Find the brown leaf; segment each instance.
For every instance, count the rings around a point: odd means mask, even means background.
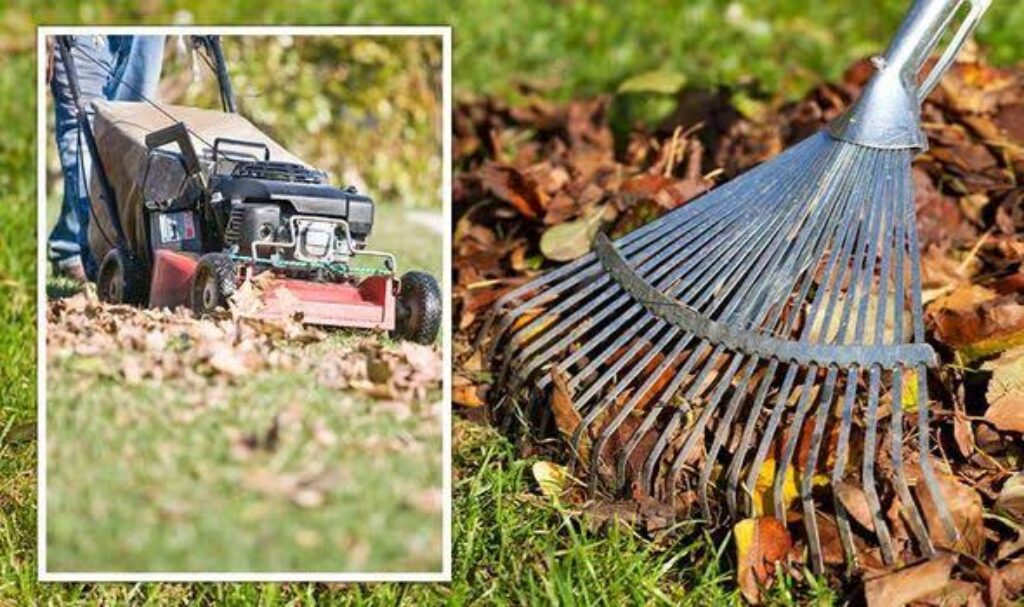
[[[995,509],[1008,515],[1019,523],[1024,524],[1024,472],[1018,472],[1005,481],[995,501]]]
[[[1024,348],[1016,348],[1006,352],[996,360],[984,364],[982,369],[991,370],[992,374],[986,394],[986,399],[989,405],[985,413],[985,419],[1001,430],[1024,433]]]
[[[934,301],[928,310],[936,329],[936,337],[959,352],[968,361],[1000,352],[1024,343],[1024,305],[1019,304],[1014,296],[1001,296],[987,288],[976,285],[968,285],[957,289],[947,296]]]
[[[1019,599],[1024,597],[1024,558],[1018,558],[1004,565],[998,570],[1003,584],[1007,599]]]
[[[525,217],[531,220],[536,220],[543,216],[547,203],[547,195],[531,180],[513,166],[489,163],[481,169],[480,175],[485,188],[489,190],[494,196],[511,205]]]
[[[874,531],[874,522],[871,509],[868,503],[866,495],[860,487],[849,483],[841,482],[835,485],[836,496],[848,513],[861,525],[869,530]]]
[[[950,541],[940,518],[938,509],[923,478],[919,479],[915,487],[915,491],[932,540],[937,547],[944,548],[977,556],[982,554],[985,542],[982,501],[980,496],[976,490],[948,474],[936,471],[935,476],[960,538],[956,541]]]
[[[775,570],[775,564],[784,558],[792,546],[792,541],[786,528],[780,521],[772,517],[762,517],[741,520],[733,529],[737,552],[737,578],[740,589],[746,599],[753,604],[759,604],[761,596],[761,588],[771,580]]]
[[[868,581],[865,585],[865,597],[868,607],[898,607],[919,599],[941,590],[949,582],[952,568],[956,561],[956,556],[943,552],[935,558]]]
[[[568,386],[566,374],[556,367],[551,367],[552,389],[550,400],[550,405],[556,425],[560,432],[567,441],[571,441],[582,420],[581,416],[574,406],[573,399]],[[584,433],[578,446],[580,459],[587,460],[589,456],[590,441],[588,436]]]
[[[471,384],[453,385],[453,402],[464,407],[475,408],[483,406],[487,403],[479,396],[479,388],[475,385]]]

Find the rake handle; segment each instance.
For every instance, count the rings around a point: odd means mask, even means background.
[[[964,43],[990,4],[992,0],[916,0],[906,16],[883,58],[886,66],[897,70],[906,84],[915,86],[919,104],[927,97],[950,66]],[[970,5],[970,9],[940,57],[918,87],[916,83],[927,60],[963,5]]]

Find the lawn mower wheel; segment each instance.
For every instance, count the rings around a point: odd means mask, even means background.
[[[195,271],[190,296],[191,308],[198,317],[212,312],[219,307],[227,308],[228,299],[236,290],[236,274],[233,259],[226,253],[208,253],[201,257]]]
[[[433,276],[422,272],[410,271],[401,276],[401,287],[396,303],[396,326],[391,335],[398,339],[403,339],[422,344],[430,344],[434,342],[440,327],[442,310],[440,288]]]
[[[97,279],[97,289],[100,300],[107,303],[118,304],[145,305],[148,297],[148,273],[144,262],[130,253],[124,253],[116,247],[109,251],[102,261]]]

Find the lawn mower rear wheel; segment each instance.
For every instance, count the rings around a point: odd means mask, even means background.
[[[222,253],[208,253],[201,257],[195,271],[192,284],[190,301],[192,309],[197,316],[201,316],[211,313],[219,307],[226,308],[230,297],[236,291],[236,275],[234,263],[229,254]]]
[[[100,300],[107,303],[116,304],[145,305],[147,301],[149,284],[147,268],[142,260],[129,253],[125,253],[115,247],[109,251],[102,261],[97,279],[97,289]]]
[[[430,344],[434,342],[440,328],[442,309],[440,288],[435,278],[423,272],[411,271],[404,274],[400,281],[401,287],[396,303],[396,326],[392,333],[393,337],[421,344]]]

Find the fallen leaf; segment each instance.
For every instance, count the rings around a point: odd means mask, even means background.
[[[656,70],[631,77],[621,83],[618,88],[618,93],[650,93],[673,94],[679,91],[686,84],[686,77],[682,74],[675,72],[663,70]]]
[[[985,395],[989,406],[985,413],[985,419],[1001,430],[1024,433],[1024,348],[1016,348],[1006,352],[996,360],[985,363],[982,368],[993,372]]]
[[[512,166],[489,163],[481,171],[481,178],[485,187],[496,197],[510,204],[525,217],[532,220],[538,219],[543,215],[547,200],[547,195],[542,192],[535,182],[528,178],[519,170]]]
[[[941,553],[933,559],[869,580],[865,584],[865,599],[868,607],[899,607],[941,590],[948,582],[957,557],[947,553]]]
[[[872,515],[872,511],[868,503],[866,494],[860,487],[846,482],[838,482],[835,487],[836,496],[839,500],[843,507],[853,518],[858,523],[870,531],[874,531],[874,521]]]
[[[571,442],[576,431],[582,419],[573,402],[573,398],[569,390],[564,372],[557,367],[551,367],[552,389],[550,399],[550,404],[556,425],[559,431],[566,440]],[[586,461],[589,456],[590,441],[585,432],[580,439],[578,447],[580,459]]]
[[[559,499],[569,482],[569,477],[566,467],[543,460],[534,463],[532,467],[532,473],[540,489],[542,494],[554,500]]]
[[[1000,567],[999,572],[1006,592],[1008,596],[1006,598],[1010,600],[1024,598],[1024,558],[1019,558],[1011,561]]]
[[[968,362],[1004,351],[1019,345],[1024,345],[1024,306],[1018,303],[1014,295],[1000,295],[994,291],[978,285],[967,285],[954,290],[951,294],[936,300],[928,307],[928,313],[934,323],[936,338],[954,349]]]
[[[753,604],[760,604],[762,587],[768,584],[774,574],[776,564],[784,558],[792,546],[792,541],[786,528],[780,521],[772,517],[761,517],[744,519],[736,524],[733,529],[737,553],[737,578],[740,589],[746,599]]]
[[[985,539],[983,520],[983,510],[981,497],[976,490],[948,474],[936,471],[935,476],[941,492],[959,535],[959,541],[952,541],[948,538],[937,507],[923,478],[918,480],[915,490],[931,538],[936,547],[944,548],[977,556],[981,555],[984,548]]]
[[[570,261],[584,255],[590,251],[594,237],[600,229],[604,212],[604,207],[597,207],[585,212],[583,216],[576,220],[567,222],[547,228],[541,237],[539,245],[541,251],[545,257],[553,261]]]
[[[464,383],[459,385],[453,385],[452,395],[452,399],[455,404],[465,407],[472,408],[482,407],[486,404],[479,394],[479,388],[475,384],[469,383]]]
[[[1019,523],[1024,525],[1024,473],[1018,472],[1005,481],[996,498],[995,503],[995,509],[1008,515]]]

